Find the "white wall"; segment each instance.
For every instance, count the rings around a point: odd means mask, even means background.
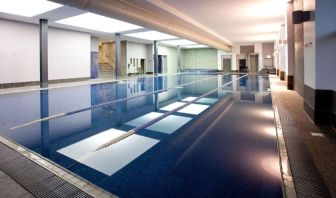
[[[0,83],[28,82],[29,81],[39,81],[39,30],[38,25],[24,23],[0,19],[0,25],[1,29],[0,34]],[[51,28],[49,30],[49,80],[58,79],[73,78],[90,77],[90,34]]]
[[[259,71],[262,69],[264,64],[263,63],[263,56],[262,43],[255,43],[254,46],[254,52],[259,54],[258,57],[258,67]]]
[[[144,44],[133,42],[127,41],[127,48],[126,52],[127,56],[126,61],[128,66],[130,63],[130,67],[127,66],[128,70],[128,72],[133,73],[135,72],[137,68],[136,64],[131,64],[131,57],[132,59],[134,58],[138,59],[138,66],[140,69],[140,59],[147,59],[147,49],[146,44]],[[145,67],[146,69],[146,66]]]
[[[59,79],[74,78],[90,77],[90,62],[91,40],[89,34],[59,29],[53,28],[49,28],[49,42],[48,46],[49,54],[49,80]]]
[[[35,81],[39,80],[39,31],[37,26],[32,25],[23,23],[19,23],[0,19],[0,28],[1,26],[0,36],[0,83],[9,83],[18,82]]]

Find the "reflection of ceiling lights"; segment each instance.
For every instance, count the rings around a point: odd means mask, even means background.
[[[196,45],[190,45],[180,46],[183,48],[189,48],[187,49],[194,48],[209,48],[209,47],[205,45],[198,44]]]
[[[92,13],[86,13],[84,14],[83,14],[68,18],[57,21],[55,22],[59,23],[72,26],[88,29],[93,30],[110,33],[122,32],[123,31],[132,30],[142,28],[142,27],[132,24],[114,19],[99,15]]]
[[[259,115],[260,115],[264,117],[273,119],[274,117],[274,112],[271,110],[260,110],[258,111]]]
[[[194,42],[189,40],[183,39],[177,39],[179,40],[175,40],[161,41],[161,43],[162,43],[170,45],[177,45],[175,46],[181,45],[179,46],[186,45],[191,45],[198,44]]]
[[[31,17],[34,16],[53,10],[62,6],[64,6],[63,5],[52,2],[51,2],[44,0],[1,0],[0,3],[0,12],[16,15],[27,17]]]
[[[140,32],[136,33],[126,34],[126,36],[128,36],[142,39],[154,41],[155,40],[159,40],[172,39],[177,38],[177,37],[167,34],[155,31],[146,31],[144,32]]]
[[[276,131],[275,127],[266,127],[265,129],[264,127],[264,132],[269,135],[272,136],[276,136]]]

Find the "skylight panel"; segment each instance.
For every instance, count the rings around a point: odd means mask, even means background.
[[[139,26],[129,23],[103,16],[92,13],[86,13],[71,17],[57,21],[55,22],[58,23],[86,29],[98,31],[110,33],[114,33],[119,32],[131,30],[142,28],[143,27]]]
[[[0,3],[0,12],[27,17],[32,17],[58,8],[63,6],[63,5],[45,0],[1,0]]]

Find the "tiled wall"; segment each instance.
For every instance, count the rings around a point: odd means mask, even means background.
[[[38,81],[31,81],[27,82],[23,82],[9,83],[0,84],[0,89],[16,88],[19,87],[35,86],[39,86],[40,84],[40,82]],[[90,77],[85,77],[83,78],[75,78],[63,79],[49,80],[49,84],[53,84],[62,83],[72,82],[83,81],[90,80]]]
[[[97,79],[99,74],[99,69],[98,56],[98,52],[91,52],[91,63],[90,67],[91,73],[91,79]]]

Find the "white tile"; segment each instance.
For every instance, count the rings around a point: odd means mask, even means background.
[[[159,142],[159,140],[149,138],[134,134],[123,140],[117,143],[105,148],[95,152],[93,152],[96,148],[123,133],[125,132],[113,129],[103,132],[71,145],[57,151],[79,162],[100,172],[110,176],[115,173],[138,157]]]
[[[170,115],[168,116],[148,127],[146,128],[151,130],[169,134],[171,134],[184,125],[192,119],[192,118],[180,116],[172,115]],[[137,127],[150,121],[151,120],[152,120],[153,113],[162,115],[161,113],[157,113],[153,112],[126,123],[125,124],[132,126]]]
[[[202,98],[196,102],[198,103],[209,104],[213,104],[218,101],[218,99],[208,98]],[[198,97],[188,97],[184,99],[181,101],[188,102],[189,102],[197,98]]]
[[[162,113],[154,112],[150,112],[152,113],[149,113],[137,118],[126,123],[125,123],[126,125],[135,126],[139,126],[162,115],[164,114]]]
[[[73,159],[77,159],[83,156],[87,153],[94,151],[98,146],[103,144],[109,140],[117,137],[126,132],[124,131],[119,130],[115,129],[110,129],[92,136],[76,143],[66,147],[58,150],[57,152],[58,152],[67,156]]]
[[[208,105],[198,104],[191,104],[186,107],[178,111],[180,113],[184,113],[188,114],[197,115],[204,111],[205,110],[209,107]],[[176,102],[159,109],[162,110],[167,111],[171,111],[179,107],[180,107],[186,103],[180,102]]]

